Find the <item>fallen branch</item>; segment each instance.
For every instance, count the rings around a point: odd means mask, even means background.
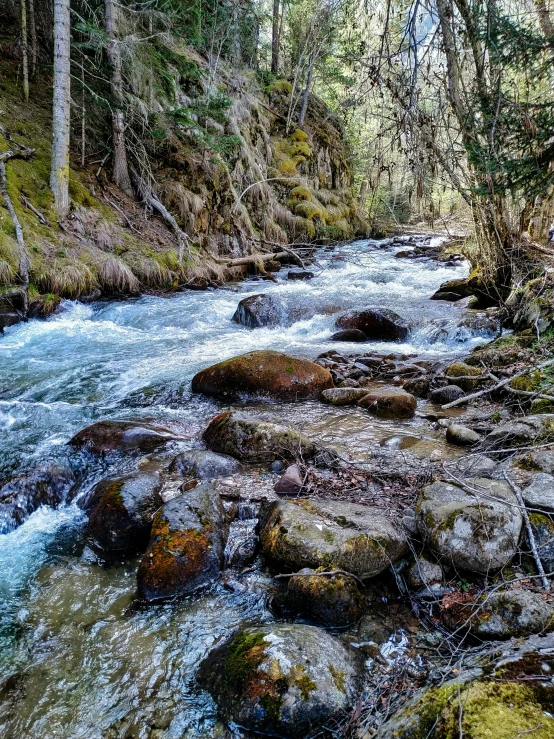
[[[535,561],[536,567],[543,585],[545,591],[550,592],[550,583],[546,575],[539,555],[528,512],[524,502],[521,490],[512,480],[504,469],[503,474],[506,481],[514,493],[521,509],[525,524],[531,550]]]
[[[360,578],[353,574],[349,572],[344,570],[339,569],[333,571],[304,573],[302,572],[290,573],[275,575],[275,579],[289,578],[294,577],[304,577],[325,576],[329,576],[342,575],[353,579],[362,587],[364,587],[364,583]]]
[[[554,365],[554,359],[529,367],[499,382],[495,385],[475,393],[468,395],[446,404],[445,404],[440,407],[444,410],[463,404],[504,387],[514,380],[533,371]]]
[[[268,262],[291,256],[290,250],[284,251],[274,253],[254,255],[227,260],[216,259],[217,262],[222,265],[228,267],[242,266],[252,264],[264,264]]]
[[[48,222],[46,218],[24,195],[20,194],[20,199],[21,203],[35,215],[43,225],[48,225]]]
[[[107,203],[113,207],[124,219],[128,227],[132,230],[138,234],[142,236],[141,232],[132,225],[129,219],[122,209],[114,202],[111,200],[104,194],[103,196]]]

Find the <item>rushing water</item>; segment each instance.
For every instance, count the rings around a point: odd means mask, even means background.
[[[215,400],[190,396],[190,379],[200,368],[251,349],[279,349],[311,357],[330,348],[352,353],[361,347],[328,342],[337,310],[368,305],[394,309],[415,326],[405,344],[365,344],[362,348],[434,356],[462,352],[483,339],[467,335],[456,326],[464,309],[459,305],[428,300],[443,281],[467,275],[467,263],[448,266],[436,261],[395,259],[399,247],[380,248],[379,242],[360,241],[335,252],[321,253],[315,266],[316,277],[308,282],[286,281],[284,270],[275,283],[249,280],[234,288],[88,305],[65,301],[60,312],[46,321],[33,321],[10,328],[0,340],[0,476],[44,458],[72,459],[64,444],[75,432],[94,421],[107,418],[150,418],[178,421],[193,447],[207,419],[223,406]],[[209,697],[194,686],[194,669],[211,645],[244,621],[272,618],[266,604],[269,580],[258,572],[241,575],[240,587],[228,589],[218,585],[203,595],[176,603],[137,610],[134,604],[134,562],[107,569],[98,566],[78,541],[83,517],[74,504],[58,511],[38,510],[21,528],[0,537],[0,734],[4,737],[115,739],[121,737],[148,739],[214,736],[215,709]],[[395,431],[394,425],[379,423],[361,411],[330,408],[313,402],[282,406],[260,402],[250,407],[268,417],[295,423],[319,440],[360,457],[368,447]],[[230,322],[239,299],[260,292],[276,294],[288,308],[308,308],[308,316],[288,327],[248,330]],[[399,430],[434,440],[421,418]],[[433,342],[436,326],[443,326],[442,343]],[[253,528],[247,516],[238,527]]]

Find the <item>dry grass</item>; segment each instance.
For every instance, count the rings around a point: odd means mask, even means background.
[[[32,268],[30,276],[32,281],[43,294],[50,293],[65,297],[74,298],[88,294],[98,285],[93,273],[87,265],[81,262],[62,259],[55,259],[47,266],[43,264],[37,268]]]
[[[137,255],[129,260],[132,272],[143,286],[155,289],[169,288],[176,282],[177,278],[176,271],[171,270],[167,265],[162,263],[156,259],[151,257],[141,255]]]
[[[114,293],[136,293],[140,291],[140,283],[130,267],[121,260],[116,257],[109,257],[100,264],[98,279],[101,287],[104,291]]]
[[[5,260],[0,259],[0,285],[7,285],[11,284],[16,275],[16,271],[12,264]]]

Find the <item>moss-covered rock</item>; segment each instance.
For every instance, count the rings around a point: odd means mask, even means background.
[[[452,383],[457,385],[467,392],[470,392],[476,388],[480,382],[478,378],[482,375],[481,369],[459,362],[458,363],[454,363],[448,367],[445,373],[447,377],[456,380]]]
[[[412,418],[415,414],[417,407],[417,401],[414,396],[402,389],[394,387],[384,387],[371,391],[358,401],[357,405],[372,414],[380,417],[389,418]]]
[[[554,521],[551,516],[545,515],[541,513],[533,512],[529,514],[531,526],[538,554],[545,570],[548,573],[554,572]],[[530,550],[529,541],[527,544]]]
[[[91,425],[79,432],[68,442],[71,446],[101,455],[113,452],[122,452],[135,451],[148,452],[152,451],[173,439],[180,439],[179,435],[170,429],[161,425],[148,422],[132,421],[103,421]]]
[[[481,444],[483,451],[509,449],[552,441],[554,442],[554,414],[541,414],[539,415],[531,415],[501,424],[485,437]],[[505,455],[512,454],[508,450]]]
[[[103,480],[95,487],[85,506],[88,516],[88,521],[85,531],[85,536],[90,545],[108,555],[130,554],[144,551],[148,543],[153,518],[156,511],[163,503],[160,493],[161,485],[159,474],[136,474]]]
[[[155,601],[185,595],[211,582],[222,568],[225,543],[228,532],[224,510],[218,494],[207,482],[165,504],[156,514],[152,523],[150,542],[138,568],[137,579],[139,596],[148,601]]]
[[[225,361],[212,366],[196,374],[191,382],[193,392],[222,397],[235,397],[241,394],[266,394],[287,401],[309,398],[317,398],[323,390],[333,387],[333,380],[328,370],[308,360],[273,351],[255,351]]]
[[[296,459],[313,457],[317,450],[315,445],[305,436],[292,428],[258,420],[240,412],[225,412],[215,417],[209,424],[202,437],[208,448],[216,452],[227,454],[243,461],[252,462],[272,461],[276,459]]]
[[[198,675],[200,684],[210,692],[216,701],[221,719],[264,734],[291,737],[303,737],[336,718],[353,705],[358,695],[361,663],[355,654],[334,637],[312,626],[293,624],[281,624],[249,628],[238,632],[227,642],[214,650],[202,664]]]
[[[287,594],[287,605],[292,610],[303,615],[312,623],[328,627],[345,627],[351,625],[361,617],[363,605],[361,596],[357,583],[354,579],[339,572],[333,575],[319,575],[317,570],[312,570],[305,568],[289,579]]]
[[[394,523],[379,509],[347,502],[307,499],[292,501],[277,501],[266,503],[262,508],[260,524],[260,537],[264,553],[278,568],[295,571],[304,568],[333,567],[346,570],[362,578],[374,577],[384,571],[407,552],[408,545],[406,535],[400,526]]]
[[[516,553],[522,526],[522,518],[514,495],[507,483],[481,478],[471,478],[463,481],[467,487],[463,488],[457,484],[438,481],[424,488],[417,503],[417,519],[419,531],[433,551],[445,562],[457,569],[486,574],[507,565]]]

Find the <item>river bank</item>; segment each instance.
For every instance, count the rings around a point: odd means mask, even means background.
[[[234,735],[233,720],[258,728],[253,718],[233,716],[218,695],[219,714],[232,728],[218,721],[218,706],[196,678],[202,658],[246,626],[254,629],[248,648],[261,648],[282,624],[320,623],[347,649],[346,662],[363,660],[359,675],[328,703],[336,708],[326,727],[373,737],[387,715],[376,699],[385,696],[395,710],[421,686],[442,684],[460,673],[467,639],[475,639],[459,623],[472,621],[471,606],[489,586],[488,569],[508,591],[515,578],[525,590],[530,566],[518,561],[522,519],[511,516],[517,542],[507,539],[494,547],[506,555],[502,563],[454,561],[452,552],[471,548],[443,540],[444,525],[431,523],[439,504],[420,515],[423,490],[448,480],[479,480],[480,495],[491,496],[507,468],[499,451],[515,433],[513,428],[489,443],[490,464],[445,439],[447,426],[460,421],[484,443],[513,420],[499,399],[483,397],[474,408],[441,409],[445,399],[431,394],[459,382],[462,396],[489,379],[480,365],[459,362],[500,332],[499,324],[468,321],[467,301],[447,302],[429,300],[444,282],[468,277],[468,263],[396,256],[415,244],[363,241],[317,256],[311,280],[290,280],[283,269],[274,282],[248,281],[232,289],[100,305],[65,304],[58,316],[10,328],[0,340],[0,419],[7,438],[0,453],[2,476],[12,479],[43,465],[56,465],[69,473],[59,476],[65,505],[35,510],[19,527],[0,536],[3,603],[0,724],[6,736],[201,737]],[[220,574],[208,577],[208,587],[176,600],[149,603],[144,576],[138,601],[136,574],[142,560],[116,549],[116,560],[99,550],[85,514],[101,480],[129,475],[149,478],[154,501],[167,506],[180,490],[204,490],[206,472],[198,467],[205,444],[218,453],[206,431],[215,416],[228,411],[243,414],[248,422],[291,426],[314,446],[314,464],[297,454],[301,486],[290,498],[274,492],[290,459],[290,443],[254,460],[238,447],[239,464],[208,484],[225,511],[210,526],[211,550],[220,551]],[[417,405],[414,414],[401,418],[363,406],[322,403],[317,396],[292,403],[273,398],[220,398],[190,393],[191,380],[207,367],[240,354],[269,350],[314,359],[332,386],[358,392],[359,401],[383,387],[408,387]],[[325,591],[322,581],[314,594],[273,575],[318,565],[317,558],[296,560],[274,544],[272,517],[296,512],[294,500],[308,498],[305,525],[333,535],[354,516],[356,531],[368,535],[354,506],[367,506],[396,543],[379,564],[356,565],[338,557],[320,560],[364,580],[358,593],[336,575],[319,577],[337,585],[338,602],[324,601],[325,619],[305,608]],[[410,326],[402,340],[367,339],[362,345],[330,340],[338,317],[369,304],[398,314]],[[230,321],[239,302],[260,293],[268,294],[283,310],[280,325],[251,329]],[[65,443],[90,424],[116,420],[144,430],[127,438],[124,426],[108,427],[109,454],[95,454],[91,443]],[[289,689],[318,698],[317,679],[309,670],[274,688],[280,701]],[[461,487],[455,497],[448,491],[450,512],[468,508]],[[517,471],[516,481],[525,488],[544,469]],[[548,429],[536,427],[517,439],[547,441]],[[518,343],[507,334],[495,355],[505,358]],[[441,502],[444,488],[426,493],[429,500]],[[291,643],[312,637],[291,631]],[[348,712],[363,695],[356,719]],[[355,614],[338,625],[333,619],[343,613]],[[542,632],[547,620],[528,628]],[[475,475],[465,464],[475,457]],[[115,521],[101,530],[118,530]],[[277,661],[297,658],[273,654]]]

